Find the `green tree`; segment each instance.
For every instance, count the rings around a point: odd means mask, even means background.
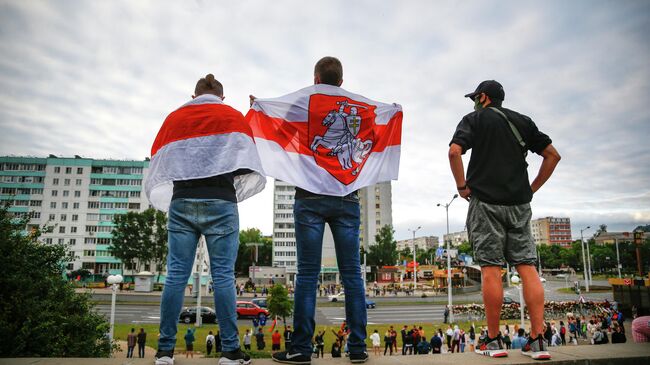
[[[124,265],[131,267],[136,267],[136,271],[140,271],[144,263],[154,263],[153,271],[157,273],[159,278],[162,267],[166,260],[168,235],[166,227],[167,223],[166,217],[164,213],[153,209],[148,209],[142,212],[129,212],[125,214],[115,215],[114,220],[115,226],[112,232],[113,236],[110,249],[113,255],[122,261]]]
[[[466,242],[463,242],[457,247],[460,255],[461,254],[473,255],[473,250],[471,245],[469,242],[465,241]]]
[[[258,246],[258,260],[256,264],[258,266],[272,266],[272,240],[268,237],[264,237],[259,229],[255,228],[248,228],[239,232],[239,244],[237,260],[235,266],[235,270],[238,274],[248,276],[249,268],[253,263],[255,255],[255,247],[246,245],[249,243],[262,243],[262,245]]]
[[[268,299],[267,300],[267,306],[271,316],[274,317],[281,317],[286,328],[286,317],[292,316],[292,311],[293,307],[292,303],[288,296],[288,291],[283,285],[279,284],[275,284],[270,290]]]
[[[109,326],[104,317],[93,310],[89,295],[75,293],[74,288],[63,279],[64,268],[63,264],[71,258],[66,253],[68,247],[58,244],[44,244],[38,241],[41,231],[37,230],[26,236],[23,231],[28,219],[15,220],[8,210],[8,204],[0,206],[0,254],[4,261],[0,268],[0,337],[0,357],[108,357],[111,352],[111,347],[106,336]]]
[[[394,231],[391,225],[384,225],[375,236],[375,244],[370,245],[367,260],[368,264],[372,266],[378,267],[394,265],[398,258],[398,254],[396,248],[396,242],[394,238]]]

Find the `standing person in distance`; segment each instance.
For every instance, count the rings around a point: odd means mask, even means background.
[[[449,155],[450,164],[459,195],[470,202],[467,218],[468,235],[473,247],[475,260],[482,268],[483,297],[488,325],[488,330],[485,341],[479,345],[478,353],[495,357],[507,356],[499,331],[499,318],[503,302],[502,267],[507,263],[516,268],[522,280],[524,296],[531,317],[531,335],[522,353],[535,359],[550,359],[546,342],[543,337],[544,291],[535,266],[537,259],[536,248],[530,229],[531,210],[530,205],[533,196],[552,174],[560,158],[549,137],[540,131],[530,118],[502,106],[505,95],[502,85],[494,80],[489,80],[480,83],[475,91],[466,95],[474,102],[475,111],[465,116],[458,125],[450,144]],[[528,178],[526,157],[529,150],[542,156],[543,160],[537,176],[531,184]],[[473,150],[469,164],[466,180],[462,156],[469,149]]]

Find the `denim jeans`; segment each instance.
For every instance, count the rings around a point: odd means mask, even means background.
[[[171,204],[168,216],[168,240],[167,273],[161,303],[160,336],[158,343],[158,350],[173,350],[176,343],[177,326],[184,299],[184,294],[194,263],[197,245],[200,235],[204,235],[209,255],[210,269],[213,282],[215,309],[221,335],[223,351],[231,351],[239,348],[234,280],[234,267],[238,250],[239,222],[237,204],[232,202],[218,199],[173,199]]]
[[[361,353],[367,348],[365,343],[367,318],[363,280],[361,275],[359,245],[360,209],[357,195],[353,194],[343,197],[319,196],[296,199],[294,206],[295,228],[297,252],[297,271],[294,300],[294,333],[292,339],[291,352],[312,356],[312,339],[315,327],[315,310],[318,280],[321,269],[322,245],[325,223],[329,224],[334,238],[338,267],[345,289],[345,310],[348,327],[351,331],[347,344],[351,353]]]

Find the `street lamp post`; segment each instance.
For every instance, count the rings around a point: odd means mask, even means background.
[[[417,251],[416,253],[415,238],[416,232],[422,228],[423,227],[419,226],[415,229],[409,229],[413,234],[413,238],[412,242],[413,248],[413,284],[414,282],[413,294],[415,297],[415,293],[417,286],[417,273],[416,269],[417,263],[416,259]]]
[[[107,283],[111,285],[112,291],[111,308],[110,323],[109,338],[109,342],[112,343],[114,332],[114,323],[115,313],[116,299],[116,295],[119,285],[123,281],[123,277],[120,275],[110,275],[107,279]]]
[[[620,280],[621,276],[621,268],[619,251],[618,238],[615,238],[615,242],[617,259],[617,267],[618,277]]]
[[[450,323],[454,322],[453,315],[452,302],[451,265],[450,245],[450,241],[448,238],[446,248],[447,246],[447,285],[448,297],[449,319]],[[455,193],[451,200],[446,204],[442,204],[438,203],[437,206],[443,206],[446,211],[446,225],[447,237],[449,234],[449,224],[448,209],[451,204],[459,195]]]
[[[589,277],[587,271],[587,266],[586,261],[584,244],[583,233],[586,230],[590,229],[590,226],[588,226],[583,229],[580,230],[581,240],[582,255],[583,261],[583,272],[585,280],[585,286],[586,292],[589,292]]]
[[[511,282],[517,286],[518,290],[520,306],[520,322],[521,320],[520,328],[525,328],[524,317],[524,308],[525,304],[523,295],[522,290],[522,285],[521,285],[519,276],[517,274],[513,274],[511,278]]]

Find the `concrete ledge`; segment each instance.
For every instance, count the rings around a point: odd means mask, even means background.
[[[608,365],[612,364],[635,365],[641,365],[650,364],[650,343],[639,344],[631,343],[620,344],[572,346],[554,347],[550,351],[553,357],[551,361],[536,361],[520,354],[518,350],[511,350],[507,358],[494,359],[472,353],[406,356],[389,356],[371,357],[367,364],[380,365],[423,365],[427,364],[444,365],[459,365],[470,364],[474,365],[489,364],[520,364],[587,365]],[[0,365],[143,365],[153,365],[153,358],[137,359],[121,359],[109,358],[105,359],[89,358],[20,358],[16,359],[0,359]],[[177,355],[175,359],[175,365],[214,365],[218,361],[214,358],[201,358],[187,359],[183,356]],[[326,357],[325,359],[312,360],[313,365],[349,365],[350,363],[346,358],[334,359]],[[259,365],[265,365],[278,364],[269,359],[255,359],[252,364]]]

